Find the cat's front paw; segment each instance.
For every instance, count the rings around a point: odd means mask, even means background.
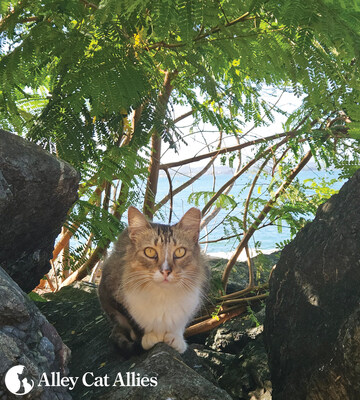
[[[184,339],[182,335],[180,335],[172,333],[166,333],[164,337],[164,342],[171,346],[172,347],[180,353],[184,353],[187,348],[187,344]]]
[[[163,335],[157,334],[153,332],[148,332],[150,333],[145,333],[143,337],[142,338],[141,344],[144,350],[147,350],[153,347],[156,343],[163,342],[164,338],[163,339]]]

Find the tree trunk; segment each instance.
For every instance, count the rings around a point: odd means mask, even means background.
[[[153,218],[159,173],[161,150],[161,133],[158,126],[160,121],[163,122],[166,114],[167,105],[173,88],[171,84],[171,79],[176,76],[177,72],[170,73],[169,71],[166,71],[162,90],[158,96],[157,109],[155,115],[155,124],[152,135],[151,155],[149,169],[149,173],[144,201],[143,211],[150,221]]]

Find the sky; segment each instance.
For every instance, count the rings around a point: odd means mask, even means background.
[[[167,163],[177,161],[192,157],[198,154],[203,154],[209,151],[204,139],[215,148],[218,142],[218,137],[219,133],[216,128],[206,123],[203,127],[203,134],[198,132],[190,136],[189,131],[193,119],[191,115],[177,124],[185,136],[186,144],[179,142],[177,153],[167,145],[163,145],[161,163]],[[264,137],[283,132],[282,124],[286,122],[286,117],[280,114],[276,114],[275,122],[267,126],[253,129],[246,140],[251,140],[260,137]],[[277,106],[290,113],[300,106],[302,100],[289,93],[283,93]],[[234,136],[224,134],[222,147],[228,147],[238,144]],[[176,106],[174,112],[175,118],[189,111],[189,107]],[[206,159],[190,165],[193,167],[198,167],[203,166],[209,161]],[[245,132],[252,128],[252,124],[247,124],[242,131]],[[215,166],[221,165],[220,156],[215,162]],[[250,149],[244,149],[243,154],[249,154]]]

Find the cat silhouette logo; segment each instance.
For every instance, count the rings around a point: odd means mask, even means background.
[[[24,395],[29,393],[33,389],[34,385],[34,381],[30,378],[28,378],[25,366],[22,365],[18,365],[13,367],[8,370],[5,376],[5,384],[7,388],[12,394],[19,395]]]

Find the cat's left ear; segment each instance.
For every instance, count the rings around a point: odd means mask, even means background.
[[[151,227],[145,216],[136,208],[132,206],[130,206],[128,210],[128,226],[129,236],[131,240],[134,240],[139,233],[146,229],[150,229]]]
[[[191,208],[186,212],[177,225],[184,230],[189,232],[193,238],[194,242],[197,242],[199,238],[200,228],[201,216],[201,212],[199,209],[195,208]]]

